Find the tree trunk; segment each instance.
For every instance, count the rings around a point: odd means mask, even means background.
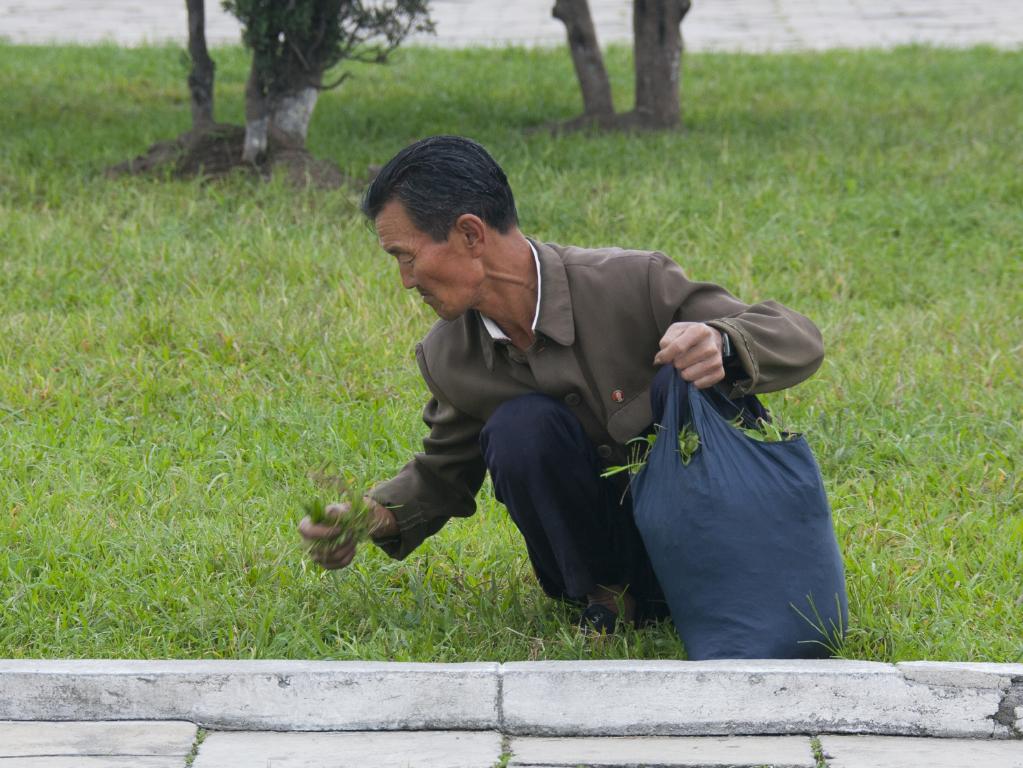
[[[254,164],[261,163],[270,147],[271,138],[275,142],[275,146],[288,149],[304,149],[311,117],[319,95],[319,89],[308,85],[308,80],[304,80],[281,93],[269,94],[253,63],[245,90],[246,116],[245,136],[243,150],[243,161]]]
[[[270,107],[261,76],[258,72],[255,61],[252,62],[245,90],[245,115],[246,119],[242,158],[245,163],[255,164],[260,162],[267,152],[270,122]]]
[[[289,147],[304,148],[308,132],[309,123],[319,95],[319,89],[306,86],[280,95],[274,101],[271,120],[271,130],[278,139],[284,141]]]
[[[214,80],[215,66],[208,52],[205,35],[204,0],[186,0],[188,16],[188,47],[192,65],[188,80],[191,97],[192,124],[193,132],[199,134],[213,125],[214,89]]]
[[[650,128],[671,128],[681,123],[679,88],[680,67],[682,51],[681,22],[690,7],[690,0],[634,0],[633,12],[636,88],[635,119],[640,126]]]
[[[587,0],[556,0],[552,13],[553,17],[559,19],[565,26],[573,62],[582,93],[584,108],[584,116],[603,121],[610,121],[614,114],[611,87],[599,45]]]

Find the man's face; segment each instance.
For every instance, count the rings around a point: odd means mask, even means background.
[[[408,289],[415,288],[429,306],[444,320],[456,319],[478,303],[479,290],[484,275],[480,259],[474,256],[469,241],[456,223],[445,241],[437,242],[414,225],[400,201],[393,199],[383,207],[374,222],[381,247],[397,259],[403,286]]]

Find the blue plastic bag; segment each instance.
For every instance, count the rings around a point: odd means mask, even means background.
[[[803,436],[779,442],[759,442],[727,423],[702,392],[673,374],[662,424],[644,468],[632,480],[634,516],[689,659],[754,658],[812,658],[829,656],[848,624],[844,569],[819,468]],[[687,422],[697,432],[700,445],[685,466],[678,451],[678,433]]]

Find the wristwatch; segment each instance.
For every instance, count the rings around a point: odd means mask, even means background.
[[[722,362],[727,363],[731,361],[735,358],[735,353],[728,334],[724,332],[720,332],[722,337]]]

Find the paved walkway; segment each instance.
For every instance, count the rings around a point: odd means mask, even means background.
[[[492,731],[349,732],[345,733],[200,732],[196,726],[182,722],[0,722],[0,768],[185,768],[192,759],[192,768],[491,768],[500,764],[513,768],[571,768],[577,766],[675,768],[710,766],[717,768],[819,768],[811,738],[804,736],[593,738],[503,737]],[[823,735],[819,739],[823,763],[830,768],[1023,768],[1023,741],[1014,741]]]
[[[696,0],[683,28],[689,50],[750,51],[812,50],[839,47],[856,48],[921,43],[948,46],[967,46],[984,43],[1013,48],[1023,46],[1023,0]],[[18,43],[66,42],[85,43],[108,41],[129,45],[170,40],[183,41],[187,32],[184,0],[0,0],[0,37]],[[431,0],[438,35],[420,41],[445,46],[527,44],[557,45],[564,43],[564,28],[549,15],[554,0]],[[589,0],[602,41],[628,41],[631,33],[631,3],[626,0]],[[238,23],[222,9],[218,0],[208,0],[207,5],[207,34],[212,43],[239,41]]]

